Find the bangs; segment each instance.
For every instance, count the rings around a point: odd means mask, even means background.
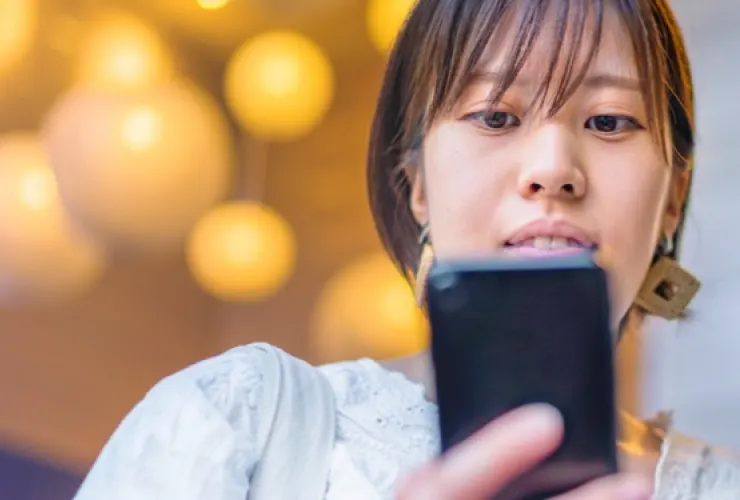
[[[667,69],[663,63],[663,38],[653,21],[654,14],[648,2],[636,0],[492,0],[473,2],[456,2],[455,22],[448,25],[449,33],[437,36],[430,45],[429,64],[418,65],[420,74],[415,75],[415,82],[427,82],[428,91],[414,107],[424,112],[415,118],[416,144],[440,115],[451,111],[479,72],[489,56],[500,57],[503,64],[491,89],[489,101],[492,106],[498,103],[517,79],[538,44],[548,50],[538,50],[536,65],[542,68],[533,105],[552,117],[563,107],[583,83],[600,46],[607,7],[615,10],[629,35],[648,118],[648,127],[669,160],[671,139],[667,135],[668,120]],[[543,51],[546,55],[540,60]]]
[[[468,41],[467,45],[470,56],[451,77],[449,91],[440,104],[438,112],[448,111],[454,106],[480,69],[484,54],[501,55],[504,63],[489,97],[490,105],[497,104],[517,79],[530,58],[536,44],[542,44],[550,49],[542,61],[537,61],[544,69],[541,80],[535,91],[534,102],[535,107],[547,106],[547,115],[554,116],[580,86],[597,52],[601,37],[603,18],[603,6],[601,1],[583,0],[574,2],[565,0],[549,2],[531,2],[509,3],[500,14],[499,22],[487,23],[489,29]],[[543,27],[547,25],[546,19],[554,21],[553,26],[543,33]]]

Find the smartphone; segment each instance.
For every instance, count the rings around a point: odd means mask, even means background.
[[[589,253],[575,256],[526,260],[497,260],[466,262],[437,262],[431,271],[427,284],[428,308],[443,452],[463,441],[486,424],[507,412],[530,403],[547,403],[558,409],[564,417],[565,433],[562,445],[549,459],[516,480],[505,490],[493,497],[497,500],[541,500],[569,491],[591,480],[617,471],[616,417],[613,356],[615,339],[611,331],[610,310],[606,275]]]

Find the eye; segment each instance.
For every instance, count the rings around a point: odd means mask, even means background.
[[[486,111],[471,114],[466,118],[485,128],[493,130],[500,130],[512,127],[519,126],[521,123],[518,117],[517,117],[511,113],[500,111]]]
[[[632,130],[639,130],[643,128],[635,119],[627,116],[605,115],[597,115],[588,119],[585,124],[585,128],[593,130],[602,134],[614,135]]]

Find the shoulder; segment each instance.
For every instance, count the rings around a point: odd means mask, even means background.
[[[275,348],[266,344],[251,344],[233,348],[221,354],[201,361],[163,379],[151,388],[139,405],[153,407],[188,408],[193,407],[208,408],[233,428],[238,429],[242,420],[251,412],[258,410],[264,394],[266,383],[269,382],[271,362]]]
[[[225,491],[235,492],[227,498],[244,498],[250,475],[261,454],[266,426],[263,393],[270,388],[269,380],[270,358],[275,356],[270,346],[255,344],[236,348],[222,354],[195,364],[158,382],[123,420],[106,444],[75,499],[80,500],[104,498],[137,498],[144,500],[159,498],[194,498],[193,491],[213,492],[213,498]]]
[[[178,443],[185,447],[196,446],[214,439],[220,442],[235,442],[253,449],[259,449],[262,440],[260,423],[266,410],[263,404],[266,388],[269,388],[269,372],[272,347],[264,344],[254,344],[237,347],[221,354],[201,361],[163,379],[151,388],[143,398],[126,417],[116,431],[117,435],[140,436],[144,439],[164,443]]]
[[[251,344],[234,348],[219,355],[203,360],[161,380],[147,394],[145,399],[150,398],[179,399],[196,395],[226,414],[232,405],[237,404],[246,396],[253,395],[262,391],[270,357],[271,346],[264,344]]]

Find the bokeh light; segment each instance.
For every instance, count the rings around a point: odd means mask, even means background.
[[[228,127],[223,116],[211,98],[192,85],[169,84],[138,92],[117,93],[78,88],[61,99],[53,109],[44,128],[44,136],[58,180],[60,193],[67,209],[84,230],[109,247],[127,251],[173,251],[183,244],[193,224],[206,210],[224,199],[229,189],[233,170],[233,154]]]
[[[197,0],[198,5],[202,8],[206,10],[217,10],[226,7],[230,2],[230,0]]]
[[[0,302],[5,305],[30,305],[64,300],[76,297],[92,286],[101,275],[105,261],[103,252],[76,229],[64,210],[58,195],[56,182],[40,140],[33,134],[19,132],[0,136],[0,247]]]
[[[233,202],[218,206],[203,217],[197,224],[190,237],[187,249],[188,262],[194,278],[206,291],[225,301],[255,301],[267,298],[275,294],[293,273],[295,262],[296,245],[292,230],[286,221],[274,210],[264,205],[248,202]]]
[[[334,74],[330,61],[314,42],[300,34],[287,31],[275,31],[263,34],[249,41],[237,50],[230,61],[225,78],[225,89],[228,105],[244,129],[258,138],[268,141],[284,142],[298,139],[312,131],[322,120],[330,108],[334,94]]]
[[[79,84],[107,90],[137,90],[169,80],[174,75],[174,65],[172,57],[159,35],[144,23],[133,17],[116,13],[109,13],[100,17],[85,38],[79,63],[77,79]]]
[[[398,34],[411,11],[416,4],[416,0],[369,0],[367,6],[367,24],[368,34],[372,43],[381,53],[385,54],[389,52],[393,45]]]
[[[39,8],[37,0],[0,0],[0,72],[5,72],[13,66],[19,63],[28,52],[33,43],[38,27],[37,17]]]
[[[427,342],[427,325],[423,314],[417,306],[410,286],[383,253],[365,256],[351,263],[344,268],[326,284],[317,303],[312,323],[312,344],[317,355],[330,361],[367,356],[384,359],[413,354],[423,349]]]

